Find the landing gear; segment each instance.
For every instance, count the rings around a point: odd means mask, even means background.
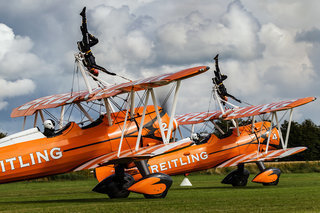
[[[143,178],[138,181],[128,188],[129,191],[133,191],[134,192],[143,194],[145,198],[164,198],[167,194],[168,191],[172,184],[172,180],[170,176],[162,173],[155,173],[151,174],[147,165],[147,160],[141,161],[135,162],[135,163],[140,173],[143,177]]]
[[[259,161],[260,162],[256,162],[256,163],[258,167],[261,172],[255,176],[252,182],[261,183],[265,186],[269,186],[276,185],[279,183],[279,178],[281,174],[281,170],[277,168],[270,168],[266,169],[265,164],[264,166],[263,162]]]
[[[155,173],[151,174],[148,167],[147,160],[143,160],[134,162],[139,171],[142,176],[141,180],[135,181],[132,176],[124,172],[125,165],[120,164],[115,167],[115,174],[109,176],[96,185],[93,191],[100,193],[107,194],[111,198],[125,198],[129,196],[130,192],[133,192],[143,194],[145,198],[164,198],[172,184],[172,180],[170,176],[162,173]]]
[[[122,165],[117,165],[115,168],[115,174],[112,175],[106,178],[94,187],[93,191],[100,193],[106,194],[111,198],[127,198],[131,192],[127,190],[134,182],[134,178],[130,175],[124,172],[124,166]]]
[[[228,174],[222,181],[221,183],[228,184],[232,184],[232,186],[237,187],[242,186],[246,186],[249,175],[250,174],[248,170],[244,168],[244,164],[239,164],[237,169]]]

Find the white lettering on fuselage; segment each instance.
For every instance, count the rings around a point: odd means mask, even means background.
[[[60,148],[52,148],[48,153],[48,150],[38,151],[34,153],[30,153],[23,157],[21,156],[9,158],[4,160],[0,160],[0,167],[2,172],[5,172],[10,170],[14,170],[20,168],[28,167],[33,165],[38,164],[45,162],[49,162],[49,161],[58,159],[62,157],[62,152]],[[16,164],[16,169],[14,163],[16,161],[20,162]]]
[[[200,154],[198,153],[189,155],[186,157],[182,157],[159,163],[160,164],[155,164],[150,166],[151,172],[152,173],[164,171],[169,169],[178,167],[193,163],[198,162],[201,160],[205,160],[208,158],[208,154],[205,152],[201,152]]]

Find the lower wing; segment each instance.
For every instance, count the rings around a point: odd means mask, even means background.
[[[122,151],[119,157],[118,156],[117,157],[118,153],[117,151],[106,154],[91,160],[74,169],[74,171],[78,171],[88,169],[93,169],[98,167],[107,165],[111,164],[128,163],[135,161],[147,159],[166,153],[178,150],[189,146],[193,144],[194,143],[190,140],[186,139],[175,142],[174,142],[167,144],[161,144],[153,146],[149,146],[140,148],[139,149],[138,151],[130,150],[131,149]]]
[[[273,150],[266,153],[264,152],[256,152],[245,154],[239,155],[228,160],[219,165],[217,168],[227,167],[236,166],[241,163],[245,163],[261,161],[268,161],[285,157],[301,152],[307,149],[306,147],[296,147],[292,148],[282,149],[277,150]]]

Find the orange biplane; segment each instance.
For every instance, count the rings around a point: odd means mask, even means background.
[[[193,130],[195,124],[203,123],[210,124],[220,132],[219,137],[212,133],[201,132],[196,134],[191,131],[190,139],[194,141],[194,145],[188,147],[174,152],[165,154],[149,159],[148,163],[151,173],[157,173],[159,172],[172,175],[184,174],[214,168],[237,166],[237,169],[228,174],[221,182],[235,186],[246,186],[249,175],[249,171],[244,168],[245,163],[255,162],[261,172],[255,176],[252,181],[266,185],[277,185],[281,172],[278,168],[266,168],[263,162],[281,158],[304,151],[307,147],[301,147],[287,148],[291,123],[292,119],[293,108],[306,104],[315,100],[315,97],[310,97],[254,106],[238,107],[228,102],[226,96],[230,97],[235,100],[240,101],[228,93],[224,87],[223,82],[227,77],[221,74],[218,65],[218,59],[216,55],[216,67],[213,91],[213,95],[220,107],[220,111],[213,111],[183,114],[175,117],[179,125],[192,125]],[[280,130],[280,121],[278,118],[279,111],[290,111],[289,122],[285,140]],[[107,176],[113,173],[115,169],[111,166],[95,168],[95,172],[99,182]],[[221,120],[232,121],[233,127],[229,128],[229,131],[225,132],[217,125],[216,120]],[[138,181],[141,177],[139,171],[133,168],[126,171],[130,174]],[[239,126],[239,118],[250,118],[250,122],[245,125]],[[232,108],[226,109],[222,106],[228,104]],[[263,119],[267,115],[272,115],[267,119]]]
[[[101,166],[110,164],[115,165],[115,174],[107,178],[95,187],[94,191],[106,193],[112,198],[127,197],[130,192],[140,193],[149,198],[158,198],[165,197],[172,183],[170,176],[162,173],[150,173],[146,163],[149,158],[186,147],[192,144],[192,140],[185,140],[169,143],[172,132],[177,126],[174,116],[174,109],[171,117],[158,106],[154,88],[172,83],[176,85],[175,104],[181,80],[206,72],[210,68],[205,66],[196,67],[173,73],[165,74],[136,81],[113,85],[107,85],[102,79],[92,75],[82,64],[83,54],[79,53],[75,56],[77,64],[88,90],[48,96],[34,100],[12,110],[11,117],[24,117],[23,130],[25,126],[27,116],[34,116],[33,128],[16,133],[0,139],[0,166],[1,172],[0,183],[5,183],[31,179],[90,168],[93,162]],[[38,116],[45,122],[45,115],[52,116],[48,109],[61,107],[60,119],[58,119],[59,129],[49,136],[44,135],[37,126]],[[137,167],[143,178],[136,181],[123,170],[131,165]],[[71,113],[77,110],[83,118],[79,123],[66,121],[67,110]],[[90,114],[94,107],[88,105],[94,102],[100,108],[96,120]],[[90,75],[101,86],[91,90]],[[139,97],[141,106],[135,106],[136,93]],[[124,105],[119,106],[119,101],[114,101],[119,96]],[[147,105],[151,94],[153,105]],[[144,92],[143,98],[139,96],[139,91]],[[113,110],[114,106],[118,106],[119,111]],[[87,120],[91,123],[84,125]]]

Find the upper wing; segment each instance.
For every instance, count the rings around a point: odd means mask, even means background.
[[[205,112],[189,113],[185,114],[177,115],[175,117],[179,124],[180,125],[195,124],[204,122],[210,120],[215,120],[220,118],[220,115],[223,113],[220,111],[214,111],[210,112]]]
[[[300,106],[308,103],[317,99],[314,97],[305,97],[307,98],[295,99],[287,101],[275,102],[275,103],[244,107],[239,108],[235,108],[227,110],[223,115],[221,111],[202,112],[182,114],[175,117],[180,125],[193,124],[201,123],[210,120],[214,120],[218,119],[229,120],[238,118],[247,117],[268,113],[277,111],[286,110]]]
[[[308,103],[317,99],[314,97],[307,97],[305,98],[296,99],[285,101],[277,102],[269,104],[265,104],[261,105],[238,108],[231,109],[225,112],[221,117],[226,120],[234,119],[238,118],[247,117],[263,114],[278,111],[286,110],[300,106]]]
[[[28,116],[34,113],[38,110],[42,109],[53,108],[68,104],[75,103],[83,101],[90,101],[103,98],[111,97],[119,94],[128,92],[132,90],[137,91],[147,89],[149,88],[162,86],[168,84],[173,81],[181,80],[206,72],[210,67],[202,66],[192,68],[173,73],[159,75],[157,76],[135,81],[126,83],[118,84],[111,86],[106,87],[102,89],[97,87],[91,94],[87,91],[74,92],[48,96],[36,99],[14,109],[11,114],[11,117],[15,117]]]
[[[122,93],[130,92],[131,90],[138,91],[147,89],[166,85],[174,81],[181,80],[192,77],[196,75],[200,74],[209,70],[209,67],[203,66],[199,66],[201,67],[196,67],[183,70],[178,72],[159,75],[140,80],[135,81],[109,87],[107,87],[103,89],[99,89],[95,92],[93,96],[89,101],[109,97]]]
[[[120,157],[117,157],[118,152],[112,152],[99,157],[89,161],[80,166],[73,171],[78,171],[87,169],[91,169],[110,164],[127,163],[137,160],[148,159],[165,153],[175,151],[184,148],[193,144],[192,140],[185,139],[175,142],[174,142],[167,144],[161,144],[153,146],[145,147],[141,148],[137,151],[126,150],[121,153]]]
[[[261,161],[269,161],[275,159],[286,157],[303,151],[307,149],[306,147],[296,147],[292,148],[282,149],[277,150],[273,150],[266,153],[264,152],[254,152],[246,154],[239,155],[226,161],[217,167],[218,168],[236,166],[241,163],[245,163]]]

